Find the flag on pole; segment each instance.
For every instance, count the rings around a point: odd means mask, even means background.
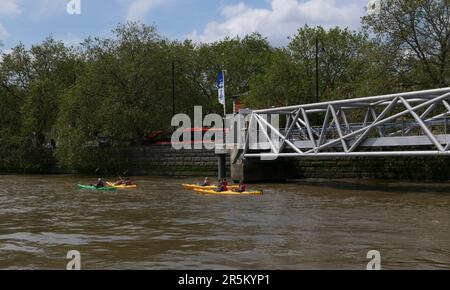
[[[218,95],[219,103],[223,105],[225,105],[225,84],[224,75],[223,71],[220,71],[218,77]]]

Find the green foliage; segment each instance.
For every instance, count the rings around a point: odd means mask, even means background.
[[[129,166],[126,155],[113,164],[109,157],[117,153],[116,148],[140,143],[148,133],[154,130],[169,130],[172,116],[172,65],[175,73],[175,112],[193,115],[193,106],[202,105],[204,113],[221,113],[222,109],[217,100],[217,72],[226,69],[226,93],[230,112],[232,96],[241,95],[245,107],[262,108],[316,102],[316,79],[319,83],[319,96],[321,101],[358,97],[411,89],[426,89],[449,84],[450,30],[447,1],[429,0],[385,0],[381,14],[367,16],[363,19],[364,31],[357,32],[342,28],[302,27],[290,39],[287,47],[272,47],[266,38],[256,33],[240,38],[229,38],[213,43],[196,44],[189,40],[171,41],[159,35],[155,27],[131,22],[119,25],[111,38],[88,38],[79,47],[66,47],[63,43],[50,38],[28,49],[20,43],[1,58],[0,69],[0,168],[20,168],[39,172],[54,164],[56,158],[59,166],[86,172],[120,172]],[[47,150],[46,145],[51,138],[57,141],[56,150]],[[316,70],[316,52],[319,70]]]
[[[367,16],[363,18],[363,22],[364,28],[375,35],[375,39],[378,43],[392,47],[397,50],[397,63],[405,65],[409,68],[408,82],[413,86],[446,86],[450,85],[450,4],[449,0],[383,0],[380,13]]]
[[[208,104],[212,103],[213,107],[207,107],[205,111],[221,112],[220,106],[217,102],[217,91],[216,89],[217,75],[220,70],[226,70],[226,94],[228,98],[239,95],[240,96],[248,94],[251,89],[250,85],[250,81],[254,76],[265,73],[266,64],[270,59],[274,49],[269,44],[267,40],[260,35],[255,33],[247,36],[242,39],[238,38],[227,38],[221,41],[210,44],[202,44],[194,48],[194,67],[189,74],[189,78],[197,84],[203,94],[208,99]]]
[[[319,75],[319,100],[327,100],[358,97],[370,92],[377,92],[379,88],[372,81],[378,79],[376,59],[374,59],[378,48],[371,43],[367,36],[361,33],[352,32],[347,29],[334,28],[327,31],[320,27],[313,28],[306,26],[299,29],[297,34],[292,38],[287,48],[278,49],[274,52],[268,65],[267,73],[258,75],[253,78],[252,88],[253,90],[248,100],[253,106],[261,106],[265,107],[273,105],[278,106],[312,102],[316,102],[316,52],[318,61]]]

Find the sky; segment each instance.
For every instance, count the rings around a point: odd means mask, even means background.
[[[321,25],[327,28],[337,26],[359,29],[361,16],[365,15],[368,0],[0,0],[0,40],[4,45],[0,49],[6,51],[20,42],[28,46],[38,43],[50,35],[69,45],[76,45],[88,36],[107,37],[111,35],[111,30],[119,24],[128,21],[139,21],[146,24],[157,26],[160,34],[171,39],[183,40],[188,38],[198,42],[212,42],[228,37],[242,36],[252,32],[258,32],[269,39],[272,44],[278,46],[287,44],[287,37],[295,34],[298,28],[306,24],[312,26]],[[67,9],[68,3],[80,2],[80,14],[76,13],[76,5],[68,5],[73,9]]]

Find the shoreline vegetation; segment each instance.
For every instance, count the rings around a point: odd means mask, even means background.
[[[316,47],[318,42],[319,78],[319,97],[321,101],[351,98],[404,91],[446,87],[450,85],[450,11],[448,1],[409,1],[387,0],[379,13],[363,17],[358,32],[344,28],[300,27],[284,47],[275,47],[262,35],[255,33],[239,38],[229,38],[213,43],[195,43],[189,40],[170,40],[158,34],[156,27],[133,22],[117,25],[111,38],[90,37],[78,45],[69,47],[51,37],[29,48],[20,43],[0,59],[0,171],[25,172],[41,172],[55,164],[60,169],[93,174],[97,168],[115,173],[118,165],[111,161],[111,152],[119,148],[142,145],[150,132],[158,130],[169,131],[173,111],[192,116],[194,106],[201,105],[205,114],[222,112],[217,100],[216,78],[218,70],[227,69],[227,96],[239,95],[245,107],[260,108],[316,102]],[[172,65],[175,78],[175,109],[172,105]]]

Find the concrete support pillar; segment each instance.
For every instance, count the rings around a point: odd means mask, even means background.
[[[227,155],[225,154],[218,154],[218,178],[221,179],[227,178],[226,173],[227,172],[226,165],[226,159]]]

